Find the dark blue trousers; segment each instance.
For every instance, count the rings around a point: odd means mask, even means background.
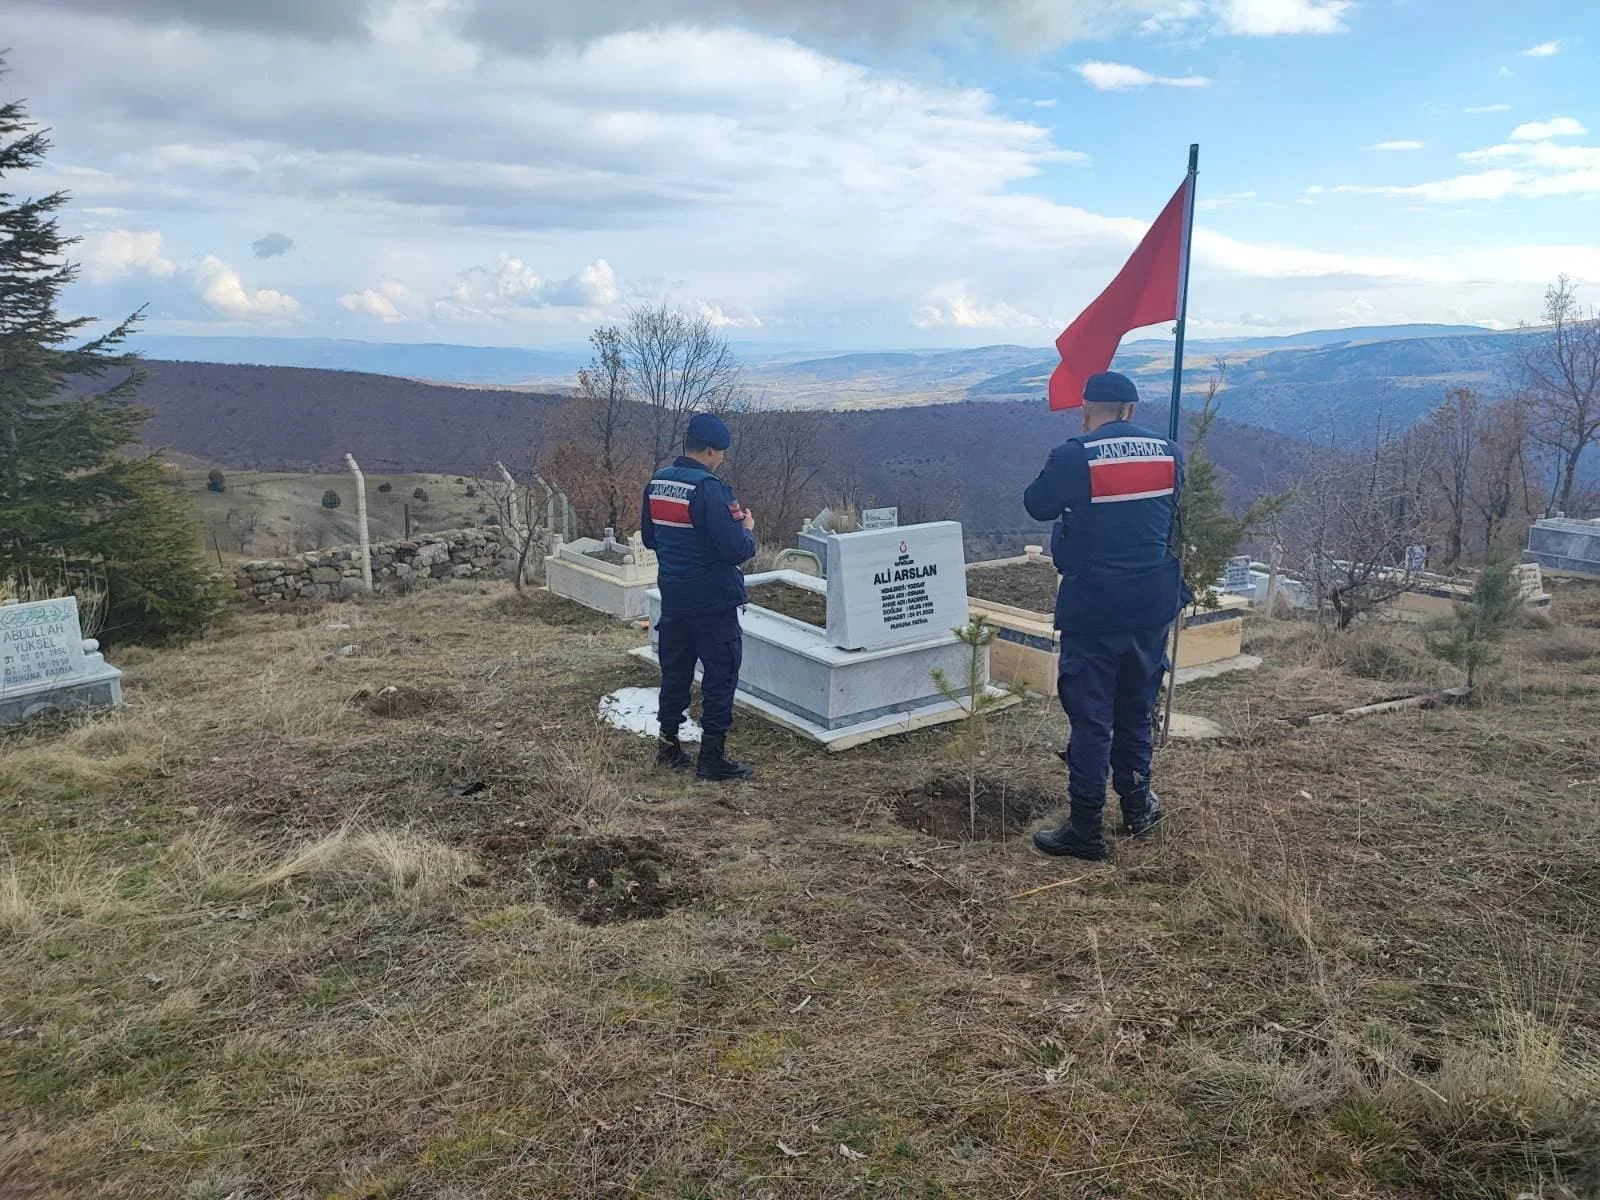
[[[1069,794],[1073,807],[1096,811],[1103,809],[1108,769],[1117,795],[1128,800],[1141,799],[1149,787],[1153,744],[1153,719],[1167,663],[1168,626],[1143,631],[1108,635],[1062,634],[1057,692],[1071,724],[1067,754]]]
[[[734,698],[742,659],[742,640],[737,608],[726,611],[662,617],[657,625],[658,651],[662,673],[658,719],[663,731],[674,732],[680,727],[689,706],[691,689],[697,662],[702,668],[702,727],[706,733],[726,733],[732,727]]]

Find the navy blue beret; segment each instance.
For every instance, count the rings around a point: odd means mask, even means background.
[[[725,423],[714,415],[707,413],[700,413],[691,417],[686,428],[686,437],[702,445],[721,451],[726,451],[731,444],[731,434]]]
[[[1083,398],[1086,402],[1123,405],[1139,403],[1139,396],[1135,384],[1123,374],[1107,371],[1091,375],[1085,385]]]

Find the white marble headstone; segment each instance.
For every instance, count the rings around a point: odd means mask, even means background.
[[[879,649],[944,635],[969,621],[961,524],[949,521],[838,535],[827,540],[828,641],[843,649]]]
[[[864,530],[870,531],[897,527],[899,522],[897,507],[867,508],[862,513],[862,526]]]
[[[91,673],[86,658],[76,599],[69,597],[12,605],[0,606],[0,692],[55,683],[65,684]]]
[[[1228,563],[1225,569],[1222,591],[1230,593],[1250,591],[1253,586],[1250,575],[1250,558],[1246,556],[1234,556]]]

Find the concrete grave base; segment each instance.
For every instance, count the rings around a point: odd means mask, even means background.
[[[1179,686],[1199,680],[1212,678],[1228,673],[1255,670],[1262,666],[1262,660],[1254,655],[1240,654],[1231,658],[1200,664],[1179,667],[1176,672],[1174,683]]]
[[[874,650],[847,650],[831,645],[825,630],[752,603],[740,612],[744,657],[736,703],[837,751],[878,738],[965,717],[965,708],[942,697],[931,675],[937,668],[955,682],[965,680],[970,652],[952,633],[942,633],[912,643]],[[814,592],[825,592],[824,582],[790,570],[749,576],[747,584],[780,583]],[[651,645],[629,652],[659,666],[655,650],[660,614],[660,591],[650,590]],[[987,659],[979,683],[988,689]]]
[[[122,703],[121,671],[102,663],[93,675],[73,677],[69,682],[41,684],[25,688],[12,688],[0,692],[0,726],[17,723],[37,716],[78,711],[86,709],[119,707]]]
[[[581,605],[626,621],[640,620],[650,612],[647,592],[656,585],[657,569],[653,554],[637,546],[630,549],[641,557],[648,556],[648,560],[631,564],[612,564],[590,557],[587,552],[605,548],[599,539],[581,538],[571,543],[556,542],[553,552],[544,559],[547,590]]]
[[[1039,612],[968,596],[971,615],[984,615],[999,629],[990,651],[993,677],[1044,695],[1055,695],[1061,637],[1054,627],[1054,613]],[[1243,618],[1250,603],[1240,595],[1220,595],[1217,609],[1188,608],[1183,612],[1183,631],[1179,643],[1177,684],[1209,676],[1187,673],[1192,668],[1241,661]],[[985,569],[1050,561],[1039,548],[1032,547],[1022,556],[968,564],[969,576]],[[1261,664],[1256,659],[1247,667],[1227,667],[1223,669],[1248,669]]]
[[[904,712],[890,714],[831,729],[799,715],[771,701],[747,692],[742,686],[734,698],[737,707],[759,714],[780,727],[813,740],[836,752],[847,750],[878,739],[964,719],[967,715],[965,707],[945,700],[941,697]],[[1021,696],[1009,695],[998,688],[988,687],[985,692],[1004,701],[988,710],[992,712],[1021,702]],[[629,654],[659,667],[659,660],[652,645],[630,649]],[[702,673],[697,669],[696,678]]]

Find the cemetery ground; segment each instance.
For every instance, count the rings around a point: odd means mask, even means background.
[[[1161,751],[1158,778],[1171,812],[1165,835],[1098,866],[1036,856],[1025,831],[1061,800],[1062,715],[1039,698],[992,718],[976,842],[948,726],[832,755],[743,715],[732,746],[760,763],[756,783],[719,788],[651,770],[651,744],[595,724],[598,697],[652,676],[624,652],[638,634],[546,595],[475,583],[304,610],[235,611],[218,631],[188,648],[122,654],[129,704],[120,715],[20,729],[0,739],[0,1195],[209,1200],[358,1197],[1578,1197],[1600,1195],[1600,858],[1600,586],[1560,583],[1550,616],[1526,619],[1476,702],[1325,724],[1303,717],[1453,682],[1422,650],[1418,629],[1378,626],[1335,638],[1304,622],[1251,622],[1247,647],[1268,665],[1184,688],[1179,708],[1218,720],[1229,736]]]

